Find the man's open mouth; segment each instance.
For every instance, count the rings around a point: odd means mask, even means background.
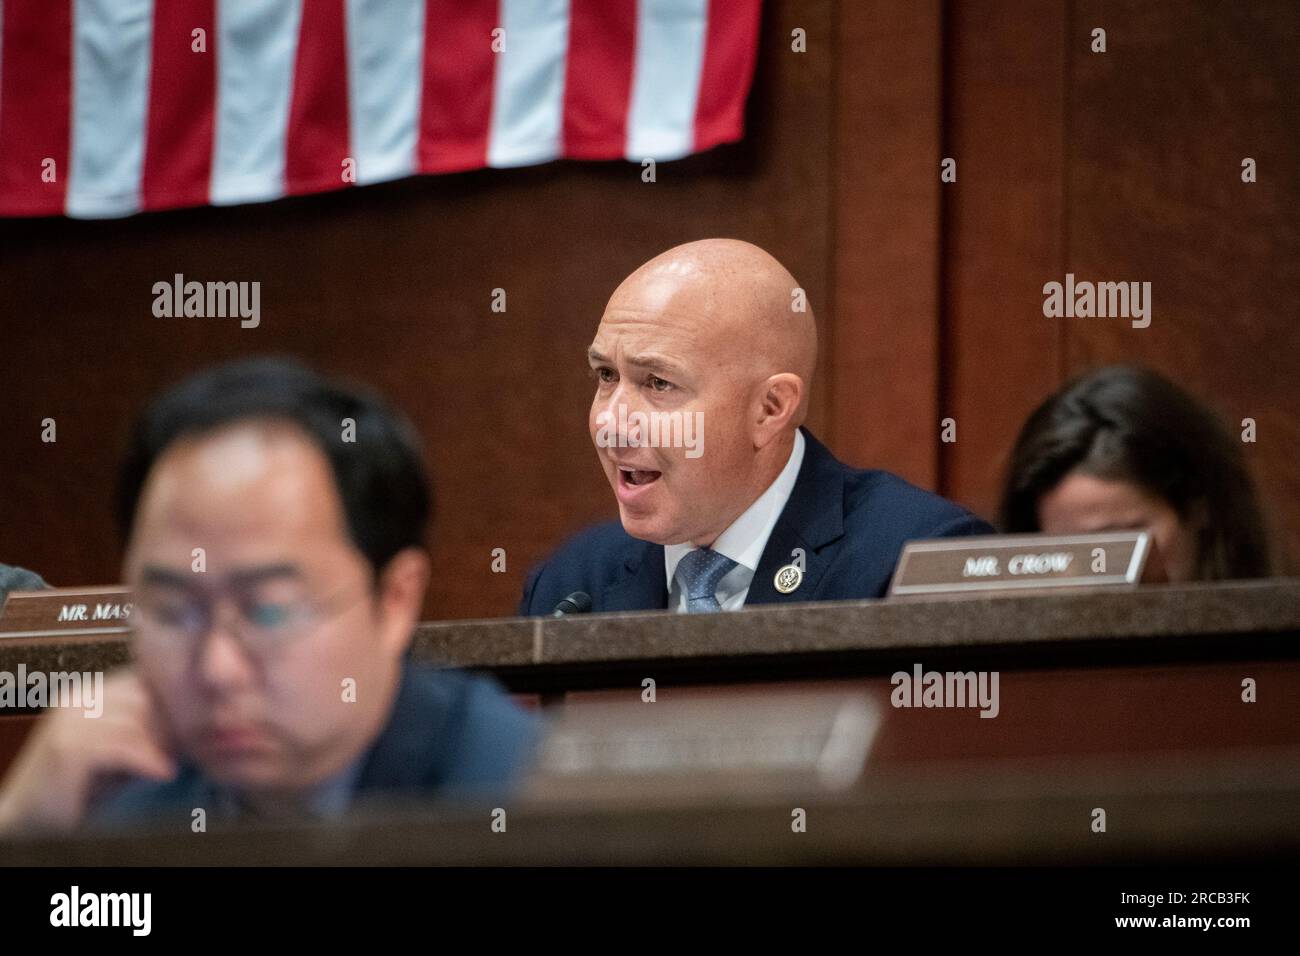
[[[631,469],[619,466],[620,481],[625,484],[633,486],[639,486],[653,483],[662,475],[659,471]]]

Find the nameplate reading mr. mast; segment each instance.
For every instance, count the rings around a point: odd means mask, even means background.
[[[62,588],[25,592],[11,592],[0,613],[0,639],[53,636],[126,634],[130,629],[132,605],[130,592],[119,586],[107,587]]]

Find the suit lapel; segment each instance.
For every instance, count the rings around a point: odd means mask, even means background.
[[[593,609],[602,612],[641,610],[662,610],[667,608],[667,589],[663,546],[630,538],[629,552],[625,558],[621,577],[601,592],[599,604]]]
[[[805,441],[804,458],[794,488],[768,540],[745,601],[746,606],[784,602],[791,603],[812,600],[822,577],[838,549],[825,547],[843,537],[844,467],[807,430],[803,430]],[[792,593],[784,594],[775,589],[774,576],[779,569],[794,562],[796,548],[802,551],[804,570],[801,583]]]

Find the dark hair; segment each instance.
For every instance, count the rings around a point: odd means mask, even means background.
[[[420,547],[430,515],[430,489],[417,437],[409,423],[375,394],[334,382],[294,361],[277,358],[253,358],[217,366],[195,374],[154,400],[135,423],[119,476],[115,511],[123,537],[129,537],[145,481],[158,458],[176,441],[235,422],[260,419],[282,420],[298,426],[322,451],[329,462],[346,517],[350,537],[378,574],[393,556],[409,546]],[[353,441],[344,441],[344,418],[355,421]]]
[[[1182,520],[1203,515],[1198,531],[1196,577],[1205,580],[1268,576],[1271,569],[1268,541],[1256,493],[1238,443],[1213,414],[1176,385],[1148,369],[1110,365],[1075,380],[1038,407],[1023,426],[1013,451],[1000,511],[1001,528],[1007,532],[1037,532],[1039,500],[1075,469],[1102,479],[1129,481],[1167,502]]]

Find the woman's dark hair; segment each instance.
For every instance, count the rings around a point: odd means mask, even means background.
[[[235,422],[258,419],[282,420],[298,426],[327,457],[342,504],[351,538],[378,575],[391,558],[407,547],[421,547],[431,510],[429,482],[423,465],[419,442],[411,425],[375,394],[336,383],[290,359],[256,358],[232,362],[197,373],[153,401],[135,423],[120,472],[116,501],[117,520],[124,538],[129,536],[145,481],[158,458],[173,442]]]
[[[1013,451],[1000,512],[1001,529],[1009,533],[1039,531],[1038,508],[1040,500],[1074,469],[1102,479],[1127,481],[1166,501],[1183,521],[1197,520],[1196,577],[1201,580],[1260,577],[1271,573],[1269,546],[1257,496],[1238,443],[1213,414],[1176,385],[1148,369],[1111,365],[1077,379],[1039,406],[1023,426]]]

